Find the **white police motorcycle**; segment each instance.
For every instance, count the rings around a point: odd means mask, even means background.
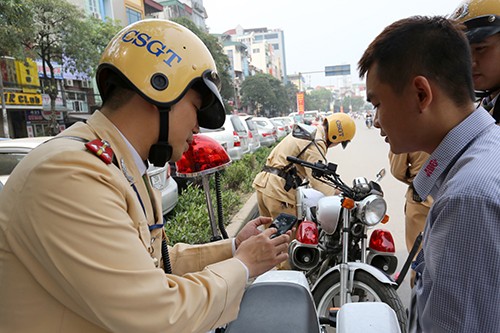
[[[321,317],[317,312],[309,286],[304,274],[298,271],[272,270],[258,277],[247,289],[244,294],[237,319],[217,331],[227,333],[249,333],[262,332],[285,333],[321,333],[330,332],[335,329],[339,333],[379,332],[390,333],[401,333],[395,312],[387,304],[380,302],[358,303],[347,303],[339,309],[332,309],[327,317]]]

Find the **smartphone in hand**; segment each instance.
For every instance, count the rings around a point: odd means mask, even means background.
[[[277,229],[277,232],[270,237],[271,239],[286,233],[287,231],[291,230],[296,223],[297,221],[297,217],[293,215],[284,213],[280,213],[273,221],[270,226]]]

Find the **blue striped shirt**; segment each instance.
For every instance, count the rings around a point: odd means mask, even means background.
[[[450,131],[432,154],[415,179],[414,184],[417,193],[424,198],[431,194],[435,200],[427,218],[423,243],[423,261],[417,265],[416,270],[419,277],[415,287],[418,322],[422,332],[479,332],[483,333],[500,332],[500,127],[494,124],[494,120],[481,106],[462,122]]]

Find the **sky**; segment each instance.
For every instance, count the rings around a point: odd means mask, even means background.
[[[462,0],[311,0],[307,1],[287,0],[204,0],[203,3],[208,15],[206,22],[210,33],[221,33],[240,25],[244,28],[255,28],[266,27],[272,29],[280,29],[284,31],[287,72],[289,74],[324,71],[325,66],[351,64],[351,77],[324,76],[324,73],[303,74],[306,84],[314,87],[318,85],[343,85],[347,83],[363,82],[357,75],[357,64],[364,51],[374,38],[387,26],[397,20],[414,15],[450,15],[459,5]]]

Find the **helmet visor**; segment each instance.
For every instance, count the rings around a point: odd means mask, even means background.
[[[198,112],[197,117],[199,126],[210,129],[215,129],[219,128],[224,124],[225,118],[225,110],[222,98],[219,92],[220,80],[216,72],[212,71],[205,71],[202,77],[201,92],[203,101],[202,106]]]
[[[345,149],[348,144],[350,141],[342,141],[341,144],[343,149]]]
[[[466,34],[470,43],[477,43],[481,42],[486,38],[500,32],[500,17],[495,15],[484,15],[464,22],[467,29]]]

